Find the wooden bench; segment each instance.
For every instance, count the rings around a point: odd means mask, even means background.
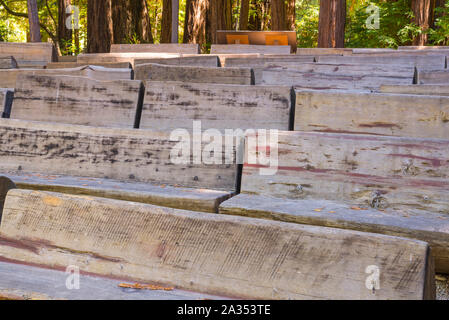
[[[99,81],[81,77],[59,76],[19,75],[16,88],[10,117],[14,119],[37,121],[78,124],[80,125],[134,128],[138,128],[144,90],[142,81],[129,80]]]
[[[393,65],[398,66],[402,65],[411,66],[415,66],[423,70],[441,70],[446,68],[446,57],[443,55],[411,55],[401,56],[395,55],[384,54],[380,55],[363,55],[341,56],[317,56],[315,62],[331,64],[370,64]]]
[[[227,130],[257,128],[289,130],[291,111],[294,104],[294,95],[291,87],[281,86],[264,86],[236,85],[205,83],[166,82],[147,81],[140,128],[155,128],[159,130],[192,129],[194,121],[201,121],[202,130],[210,129]]]
[[[449,272],[449,201],[449,190],[447,182],[449,175],[449,140],[408,138],[398,137],[348,134],[298,132],[279,132],[277,146],[271,144],[247,145],[246,158],[243,168],[241,194],[221,204],[220,213],[271,219],[297,223],[332,227],[407,237],[428,242],[432,247],[436,260],[437,271]],[[255,161],[248,161],[248,154],[254,154],[256,146],[259,152],[270,147],[270,159],[277,155],[277,163],[269,163],[273,170],[271,175],[263,175],[261,170],[268,167]]]
[[[4,88],[0,88],[0,103],[1,118],[8,118],[10,114],[14,95],[14,89]]]
[[[242,85],[254,85],[254,71],[250,68],[227,68],[209,67],[187,66],[177,66],[149,63],[151,64],[140,64],[135,66],[135,79],[140,80],[167,81],[181,81],[187,83],[216,83]]]
[[[87,77],[96,80],[131,80],[133,77],[133,70],[131,69],[106,68],[97,66],[82,66],[82,67],[63,69],[18,69],[0,70],[0,87],[7,88],[12,88],[16,87],[17,79],[19,75],[31,75],[64,76]]]
[[[245,45],[233,44],[229,45],[225,44],[212,44],[211,49],[211,54],[245,54],[249,53],[272,54],[282,54],[289,55],[291,52],[291,47],[288,45]]]
[[[300,65],[288,63],[267,63],[265,68],[260,72],[261,78],[255,80],[256,84],[272,85],[276,84],[281,85],[289,85],[298,88],[319,88],[348,89],[377,89],[383,84],[414,84],[415,70],[413,66],[400,68],[390,68],[379,65],[341,65],[323,64],[305,63]]]
[[[178,163],[171,153],[181,143],[167,132],[113,128],[103,128],[52,123],[36,122],[7,119],[0,119],[0,173],[8,177],[21,188],[57,191],[74,194],[81,194],[157,204],[163,206],[211,212],[216,212],[219,203],[234,193],[237,187],[237,168],[235,156],[239,141],[237,138],[231,149],[223,141],[223,148],[215,156],[222,160],[223,164],[187,163]]]
[[[211,67],[216,67],[220,66],[219,61],[219,57],[216,55],[185,55],[181,57],[155,58],[138,58],[134,59],[134,65],[136,66],[142,64],[153,63],[165,65],[182,66],[188,66]]]
[[[449,70],[439,70],[437,71],[419,71],[418,74],[417,82],[418,84],[427,85],[444,85],[444,84],[448,85],[449,83]]]
[[[55,62],[51,63],[47,63],[46,69],[64,69],[77,68],[86,66],[85,64],[81,64],[77,62]],[[133,68],[129,62],[119,62],[117,63],[103,63],[95,64],[95,66],[98,66],[108,68],[129,69]]]
[[[447,97],[399,94],[348,92],[334,92],[319,90],[297,90],[296,95],[296,101],[294,129],[303,131],[361,133],[383,135],[403,136],[429,138],[439,138],[446,139],[449,135],[449,101]]]
[[[170,53],[193,54],[200,54],[200,49],[199,44],[177,44],[171,43],[169,44],[112,44],[110,52],[113,53],[135,53],[139,52],[148,53]]]
[[[57,57],[55,48],[52,44],[47,42],[35,43],[22,43],[4,42],[0,42],[0,55],[4,55],[13,56],[17,62],[20,68],[35,67],[39,67],[43,68],[47,63],[51,62],[56,61]]]
[[[449,96],[449,85],[383,85],[379,88],[379,92],[384,93],[406,94],[417,95],[430,95],[445,96]]]
[[[343,55],[352,54],[352,49],[348,48],[297,48],[296,54],[299,55],[308,55],[312,56],[327,55]]]
[[[314,62],[315,58],[314,56],[288,55],[229,55],[227,56],[221,56],[220,59],[222,67],[250,67],[254,68],[259,67],[265,67],[266,64],[271,63],[289,63],[293,64],[312,63]]]
[[[0,56],[0,69],[14,69],[18,68],[18,66],[17,62],[13,56]]]
[[[89,54],[79,54],[77,57],[77,63],[85,65],[95,65],[105,63],[130,63],[134,68],[136,59],[170,58],[182,57],[182,54],[172,53],[93,53]]]
[[[126,278],[141,282],[157,283],[180,289],[244,299],[435,299],[435,289],[433,264],[428,245],[424,242],[374,234],[228,216],[222,216],[106,199],[81,197],[45,192],[11,190],[7,197],[0,229],[0,254],[10,262],[34,264],[62,270],[75,262],[80,269],[94,275],[105,275],[116,278]],[[375,277],[379,271],[380,285]]]

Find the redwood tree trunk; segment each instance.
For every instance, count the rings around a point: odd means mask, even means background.
[[[295,31],[296,29],[296,5],[295,7],[296,1],[294,0],[287,0],[286,5],[286,30]]]
[[[66,52],[69,51],[72,38],[72,29],[67,28],[66,23],[67,18],[72,14],[66,14],[66,10],[71,4],[71,0],[58,0],[58,28],[57,33],[60,50],[64,53],[68,53]]]
[[[319,28],[318,41],[318,47],[325,48],[343,48],[344,46],[346,11],[346,0],[320,0]]]
[[[232,29],[232,8],[230,0],[210,0],[209,3],[208,21],[209,29],[209,35],[211,43],[217,43],[216,30],[228,30]]]
[[[249,14],[249,10],[250,0],[241,0],[240,16],[239,21],[239,30],[247,30],[248,28]]]
[[[134,40],[141,43],[152,43],[153,39],[151,31],[151,25],[147,7],[146,0],[135,0],[131,1],[123,0],[112,0],[112,15],[113,25],[114,43],[120,44],[121,43],[128,43]]]
[[[432,23],[433,23],[434,1],[430,0],[412,0],[412,9],[414,13],[414,23],[420,27],[423,32],[427,31]],[[415,37],[413,41],[413,45],[417,45],[422,46],[426,44],[428,36],[426,33],[421,33]]]
[[[161,27],[161,38],[160,42],[163,43],[170,43],[171,41],[172,16],[172,4],[171,6],[172,1],[170,0],[163,0],[162,18]]]
[[[112,6],[111,0],[88,0],[87,25],[87,53],[105,53],[110,52],[111,44],[113,40]]]
[[[29,22],[30,32],[31,42],[41,42],[41,38],[39,20],[38,13],[37,0],[27,0],[27,5]]]
[[[206,19],[208,4],[208,0],[187,0],[186,5],[186,11],[184,28],[184,32],[183,43],[197,43],[201,45],[206,43]]]
[[[274,31],[281,31],[286,30],[286,6],[284,0],[271,0],[271,14],[272,22],[271,29]]]

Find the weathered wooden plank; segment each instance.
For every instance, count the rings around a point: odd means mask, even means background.
[[[56,175],[52,174],[15,172],[14,174],[4,175],[16,184],[18,188],[34,190],[58,192],[74,195],[83,195],[152,204],[167,207],[204,212],[217,213],[219,204],[233,195],[233,192],[208,189],[196,189],[185,187],[151,183],[122,182],[117,180],[98,178],[88,178]]]
[[[64,69],[77,68],[86,66],[86,65],[78,63],[79,62],[56,62],[52,63],[48,63],[46,67],[46,69]],[[111,68],[128,69],[132,68],[131,64],[128,62],[120,62],[116,63],[100,63],[95,65],[107,68]]]
[[[0,69],[14,69],[18,67],[17,62],[13,56],[0,56]]]
[[[1,118],[9,118],[11,110],[14,94],[14,89],[2,88],[0,88],[0,99],[1,105],[0,103]]]
[[[262,70],[260,79],[256,79],[256,84],[272,85],[274,84],[305,88],[321,88],[328,87],[336,89],[377,89],[383,84],[413,84],[415,75],[415,68],[413,67],[392,69],[388,71],[382,66],[377,67],[370,65],[354,65],[306,64],[299,66],[286,66],[280,67],[275,64],[271,64]]]
[[[140,80],[165,81],[180,81],[188,83],[216,83],[242,85],[254,85],[254,71],[250,68],[230,68],[186,66],[174,66],[149,63],[151,64],[140,64],[135,67],[135,79]]]
[[[442,84],[449,85],[449,70],[440,70],[436,71],[428,71],[430,72],[423,71],[419,71],[418,74],[418,79],[417,83],[420,84],[425,85],[429,85]]]
[[[73,63],[77,61],[77,56],[75,55],[71,55],[67,56],[58,56],[57,62],[62,63],[71,63],[69,62]]]
[[[48,42],[34,43],[22,43],[4,42],[0,42],[0,55],[9,55],[13,56],[20,65],[20,61],[33,61],[47,62],[57,61],[56,52],[52,44]]]
[[[218,56],[214,55],[196,55],[194,56],[173,57],[165,58],[158,58],[134,59],[135,66],[142,64],[153,63],[165,65],[184,66],[189,66],[212,67],[219,67],[219,60]]]
[[[449,135],[449,98],[437,96],[424,96],[400,94],[367,93],[351,92],[330,92],[306,90],[296,91],[295,130],[309,131],[330,132],[362,133],[429,138],[439,138],[446,139]]]
[[[352,49],[348,48],[297,48],[296,54],[299,55],[310,55],[314,56],[325,55],[341,55],[352,54]]]
[[[404,56],[390,55],[381,54],[383,55],[372,55],[332,56],[317,56],[316,59],[318,63],[339,64],[371,64],[394,65],[404,65],[415,66],[423,70],[441,70],[446,68],[446,57],[443,55],[408,55]]]
[[[60,76],[18,75],[11,115],[11,119],[65,123],[105,127],[120,127],[129,128],[138,127],[138,121],[144,90],[142,82],[133,80],[99,81],[82,77]]]
[[[222,66],[227,67],[264,67],[268,63],[295,63],[299,64],[304,63],[310,63],[314,62],[315,56],[287,55],[275,55],[271,56],[267,55],[255,56],[250,55],[248,56],[235,56],[223,57],[222,62],[223,60]]]
[[[6,198],[6,196],[9,190],[16,188],[16,187],[13,181],[6,177],[2,176],[0,176],[0,225],[1,223],[2,215],[4,203]]]
[[[255,53],[252,53],[248,54],[217,54],[216,56],[218,57],[219,61],[219,66],[224,67],[226,67],[226,59],[231,58],[241,58],[239,59],[249,58],[253,59],[262,57],[265,55],[261,54]],[[266,55],[269,57],[272,55]]]
[[[63,175],[67,176],[101,178],[132,182],[151,183],[182,186],[194,188],[216,189],[230,191],[235,189],[237,167],[235,163],[235,143],[232,150],[225,149],[225,136],[223,136],[222,147],[215,155],[219,159],[223,159],[222,164],[189,163],[191,162],[176,164],[171,154],[174,147],[179,145],[179,141],[172,141],[168,132],[159,132],[144,130],[93,127],[62,124],[24,121],[8,119],[0,119],[0,172],[13,175],[18,172]]]
[[[291,47],[287,45],[288,46],[280,45],[279,46],[273,45],[234,45],[212,44],[211,49],[211,54],[236,54],[240,53],[241,54],[249,53],[272,54],[285,54],[287,55],[291,53]]]
[[[449,46],[400,46],[399,45],[398,50],[449,50]]]
[[[17,79],[19,75],[65,76],[86,77],[95,80],[131,80],[133,76],[133,71],[130,69],[106,68],[97,66],[83,66],[81,67],[66,69],[18,69],[0,70],[0,87],[7,88],[15,88],[17,84]]]
[[[288,130],[290,113],[294,99],[291,87],[271,86],[253,86],[218,84],[207,83],[161,82],[152,81],[147,82],[140,127],[145,128],[158,128],[158,130],[172,130],[180,128],[192,129],[194,121],[201,121],[202,130],[211,129],[217,129],[223,131],[227,129],[242,129],[257,128]]]
[[[111,44],[111,53],[135,53],[139,52],[150,53],[171,53],[194,54],[200,54],[200,49],[199,44],[191,44],[166,43],[162,44]]]
[[[435,287],[428,280],[434,277],[428,245],[424,242],[374,234],[238,217],[213,215],[97,198],[87,198],[42,192],[18,190],[11,191],[6,200],[3,220],[0,229],[0,251],[7,259],[59,268],[75,263],[80,269],[91,273],[130,277],[137,280],[163,283],[183,289],[233,297],[259,299],[430,299],[435,298]],[[380,288],[374,289],[375,285],[366,285],[370,273],[367,269],[375,265],[380,271]]]
[[[120,63],[126,62],[130,63],[134,67],[134,63],[135,59],[141,59],[164,58],[171,58],[182,57],[182,54],[172,53],[92,53],[90,54],[81,54],[77,56],[77,62],[84,65],[94,65],[104,63]]]
[[[408,138],[383,136],[302,132],[283,132],[279,134],[277,171],[275,175],[259,175],[261,166],[246,162],[243,171],[241,191],[251,193],[296,199],[319,199],[347,201],[354,205],[378,207],[418,209],[442,213],[449,213],[449,190],[447,182],[449,175],[449,140]],[[265,145],[259,145],[257,149],[264,150]]]
[[[449,85],[382,85],[379,90],[379,92],[384,93],[408,94],[421,95],[430,95],[445,96],[449,96]]]

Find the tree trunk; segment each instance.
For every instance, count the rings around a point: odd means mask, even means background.
[[[161,37],[160,42],[163,43],[170,43],[171,41],[172,16],[172,0],[163,0],[162,18],[161,27]]]
[[[272,23],[271,28],[273,31],[281,31],[286,30],[286,24],[287,26],[286,19],[286,8],[285,1],[283,0],[271,0],[271,20],[272,18],[271,25]]]
[[[71,5],[71,0],[58,0],[58,27],[57,34],[59,45],[61,52],[66,53],[70,50],[72,38],[72,29],[67,28],[66,23],[67,18],[72,15],[66,13],[67,8]]]
[[[29,21],[30,33],[31,42],[41,42],[40,26],[39,21],[38,13],[37,0],[27,0],[28,17]]]
[[[186,11],[184,28],[184,32],[183,43],[197,43],[201,45],[206,44],[206,19],[207,9],[208,5],[207,0],[187,0],[186,5]]]
[[[296,29],[296,5],[295,7],[296,1],[294,0],[287,0],[286,6],[286,30],[295,31]]]
[[[240,16],[239,21],[239,30],[246,30],[248,29],[249,13],[250,4],[250,0],[241,0]]]
[[[217,39],[216,32],[219,30],[232,30],[232,8],[230,0],[210,0],[209,3],[208,17],[209,23],[208,22],[209,28],[209,38],[212,43],[217,43]]]
[[[346,11],[346,0],[320,0],[319,28],[318,41],[318,47],[325,48],[343,48],[344,46]]]
[[[140,43],[152,43],[153,39],[151,29],[151,25],[147,5],[145,0],[135,0],[131,1],[123,0],[112,0],[112,15],[113,25],[114,43],[120,44],[121,43],[132,43],[134,40]]]
[[[429,29],[433,19],[432,20],[434,5],[434,1],[430,0],[412,0],[412,9],[415,16],[413,22],[420,27],[423,32],[415,37],[413,41],[413,45],[417,45],[422,46],[427,44],[427,40],[428,36],[425,32]]]
[[[87,17],[87,53],[105,53],[110,52],[111,44],[113,40],[112,6],[111,0],[88,0]]]

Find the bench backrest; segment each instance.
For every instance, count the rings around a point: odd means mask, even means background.
[[[180,81],[188,83],[217,83],[243,85],[254,85],[254,71],[250,68],[230,68],[208,67],[186,66],[175,66],[149,63],[151,64],[140,64],[135,67],[135,79],[140,80],[165,81]]]
[[[189,66],[212,67],[219,67],[219,57],[215,55],[185,55],[187,56],[177,57],[157,58],[159,57],[151,58],[138,58],[134,59],[134,65],[136,66],[142,64],[153,63],[165,65],[184,66]]]
[[[233,55],[233,56],[224,57],[221,59],[223,67],[259,67],[263,68],[268,63],[294,63],[298,64],[305,63],[310,63],[314,62],[315,58],[314,56],[290,55],[258,55],[260,56],[249,55],[237,56]]]
[[[77,57],[77,63],[88,65],[94,65],[104,63],[120,63],[126,62],[130,63],[134,67],[135,63],[133,62],[137,59],[167,58],[173,58],[182,56],[182,54],[174,53],[91,53],[89,54],[79,54]]]
[[[20,75],[17,82],[11,115],[12,119],[65,123],[94,126],[119,127],[132,128],[138,126],[138,115],[140,111],[144,89],[141,81],[130,80],[98,81],[82,77]]]
[[[0,55],[9,55],[13,56],[19,62],[19,66],[23,62],[29,62],[33,61],[44,62],[48,63],[57,60],[56,52],[52,44],[47,42],[35,43],[20,43],[4,42],[0,42]]]
[[[177,44],[171,43],[173,44],[112,44],[110,52],[113,53],[134,53],[138,52],[151,53],[172,53],[195,54],[200,54],[200,49],[199,44]]]
[[[380,87],[379,92],[384,93],[409,94],[422,95],[449,96],[449,85],[384,85]]]
[[[216,129],[220,130],[231,129],[259,129],[257,128],[288,130],[290,126],[290,117],[292,106],[294,102],[294,96],[291,87],[279,86],[258,86],[203,83],[165,82],[147,81],[140,128],[156,128],[160,130],[173,130],[179,128],[192,129],[193,121],[201,121],[202,129]]]
[[[287,55],[291,53],[291,47],[288,45],[242,45],[234,44],[230,45],[216,44],[212,44],[211,49],[211,54],[223,54],[250,53],[273,54],[287,54]]]
[[[363,133],[373,134],[430,138],[439,138],[446,139],[449,135],[449,97],[397,94],[349,92],[327,92],[320,90],[297,90],[296,95],[296,101],[294,129],[304,131]]]
[[[448,212],[449,208],[448,196],[449,192],[447,181],[449,174],[449,140],[375,136],[371,135],[301,132],[279,132],[277,146],[251,143],[247,141],[246,145],[249,150],[244,155],[253,154],[256,147],[258,151],[270,149],[270,158],[277,156],[278,161],[277,166],[260,165],[252,158],[246,159],[243,169],[241,191],[245,193],[293,199],[317,199],[340,201],[359,206],[372,207],[381,209],[403,207],[441,212]],[[272,175],[262,175],[260,168],[273,167]]]
[[[449,84],[449,70],[439,70],[437,71],[420,71],[418,72],[417,83],[419,84],[426,85],[445,84]]]
[[[131,182],[153,183],[196,188],[217,189],[230,191],[236,189],[237,165],[229,157],[229,163],[217,164],[210,164],[191,162],[182,163],[174,162],[172,154],[175,147],[179,145],[179,140],[173,139],[168,132],[160,132],[145,130],[94,127],[4,119],[0,119],[0,172],[14,175],[18,172],[43,173],[47,175],[57,175],[77,177],[102,178]],[[223,136],[223,147],[216,156],[225,158],[225,144]],[[235,148],[226,153],[230,157],[235,154]],[[188,151],[180,156],[186,155]]]
[[[18,65],[16,59],[12,56],[8,56],[0,55],[0,69],[14,69],[18,68]]]
[[[47,64],[47,65],[46,69],[64,69],[77,68],[81,67],[86,66],[85,64],[81,64],[77,62],[55,62]],[[95,64],[95,66],[98,66],[108,68],[128,69],[132,68],[131,64],[128,62],[120,62],[116,63],[103,63]]]

